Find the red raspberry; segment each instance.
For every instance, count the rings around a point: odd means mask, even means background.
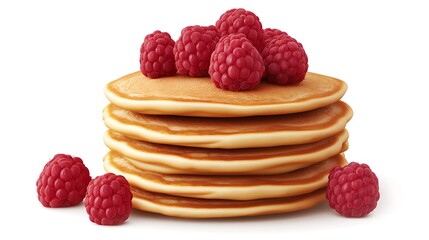
[[[222,37],[232,33],[243,33],[260,52],[263,50],[264,45],[263,32],[262,25],[259,19],[259,17],[252,12],[241,8],[236,9],[231,9],[222,14],[218,21],[215,23],[221,38]]]
[[[181,35],[174,45],[174,52],[176,67],[179,74],[187,74],[190,76],[197,77],[208,76],[208,70],[210,61],[210,57],[215,48],[216,44],[219,40],[219,35],[215,27],[213,26],[204,27],[196,25],[197,26],[190,26],[186,27],[181,31]]]
[[[173,51],[174,43],[169,34],[165,32],[161,32],[158,30],[150,34],[148,34],[145,38],[140,50],[140,69],[142,73],[146,76],[150,78],[158,78],[162,77],[169,76],[176,74],[175,64]]]
[[[75,205],[81,202],[85,196],[86,189],[91,179],[89,171],[80,158],[64,154],[56,154],[44,167],[36,183],[37,187],[38,198],[44,207],[65,207]]]
[[[232,34],[222,37],[216,47],[216,48],[211,57],[209,72],[212,80],[217,87],[222,89],[234,91],[254,89],[260,82],[264,69],[263,59],[258,51],[244,35],[245,34]]]
[[[290,84],[297,84],[304,80],[306,74],[308,69],[308,58],[301,43],[300,43],[290,36],[284,34],[280,34],[267,43],[262,53],[262,56],[264,60],[265,70],[264,77],[270,82],[281,85]]]
[[[328,186],[326,196],[329,202],[329,206],[344,216],[349,217],[361,217],[366,215],[375,209],[380,196],[379,191],[378,178],[366,164],[360,164],[353,162],[343,167],[337,166],[331,170],[328,179]]]
[[[122,223],[127,220],[131,212],[132,206],[132,195],[128,181],[123,176],[110,173],[105,174],[97,177],[89,183],[85,200],[84,205],[91,221],[100,225],[117,225]]]
[[[275,29],[267,28],[263,30],[264,41],[265,45],[269,43],[273,38],[280,35],[284,35],[288,36],[289,35],[285,32],[278,29]]]

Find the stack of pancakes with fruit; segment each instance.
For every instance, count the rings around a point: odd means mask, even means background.
[[[352,109],[341,100],[348,86],[341,80],[323,75],[307,72],[307,57],[300,44],[286,34],[274,36],[272,28],[264,30],[263,38],[272,37],[273,41],[263,43],[259,50],[246,34],[222,33],[222,26],[231,18],[259,19],[252,13],[243,9],[232,9],[221,16],[215,27],[186,26],[176,43],[171,39],[169,34],[157,31],[146,37],[141,49],[141,71],[129,74],[107,84],[105,94],[111,103],[103,110],[103,119],[108,129],[104,137],[104,142],[110,150],[104,158],[104,168],[109,172],[123,175],[131,185],[134,208],[171,216],[191,218],[237,217],[297,211],[309,208],[324,200],[330,169],[347,164],[343,154],[348,148],[348,133],[344,128],[352,116]],[[274,53],[273,47],[278,51],[290,51],[291,55],[283,54],[283,58],[288,58],[289,68],[287,73],[282,72],[285,66],[270,58]],[[208,56],[209,60],[202,57],[195,60],[196,56]],[[213,41],[211,50],[207,41]]]

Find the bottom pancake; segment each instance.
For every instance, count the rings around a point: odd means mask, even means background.
[[[310,208],[325,200],[325,188],[320,189],[313,192],[301,195],[290,197],[263,199],[242,201],[236,200],[223,200],[201,199],[182,197],[150,192],[132,186],[131,190],[133,194],[133,207],[140,210],[157,213],[170,216],[185,218],[215,218],[238,217],[263,215],[292,212]]]

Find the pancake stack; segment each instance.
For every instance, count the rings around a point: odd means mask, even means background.
[[[348,164],[343,154],[348,148],[348,133],[345,128],[352,115],[352,109],[341,100],[348,86],[341,80],[314,73],[307,73],[306,79],[298,85],[282,86],[262,82],[254,91],[232,92],[216,88],[209,78],[196,78],[180,75],[158,79],[147,78],[138,71],[106,84],[105,94],[111,103],[103,110],[103,120],[108,129],[103,140],[110,150],[104,158],[105,171],[124,175],[131,185],[133,194],[133,207],[142,210],[172,216],[190,218],[208,218],[250,216],[296,211],[309,208],[324,200],[329,171],[334,167]]]

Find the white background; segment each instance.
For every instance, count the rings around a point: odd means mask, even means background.
[[[74,239],[78,238],[109,239],[287,239],[341,238],[358,239],[375,235],[382,238],[415,236],[428,237],[424,218],[428,215],[428,119],[428,47],[427,24],[429,17],[423,1],[357,1],[353,3],[341,1],[187,1],[176,1],[35,1],[12,1],[0,3],[0,146],[1,152],[0,239],[14,239],[29,236],[39,239]],[[350,87],[344,98],[354,109],[354,116],[348,125],[350,136],[350,148],[346,155],[348,160],[368,163],[379,177],[381,196],[378,207],[367,217],[359,219],[344,218],[329,209],[326,203],[302,212],[261,217],[213,220],[187,220],[134,211],[126,223],[120,226],[108,227],[99,226],[90,222],[82,204],[71,208],[53,209],[45,208],[37,201],[36,180],[45,163],[57,153],[68,153],[82,158],[94,177],[103,173],[102,158],[107,150],[101,139],[105,129],[100,114],[107,101],[103,94],[103,87],[110,81],[139,69],[139,49],[145,35],[157,29],[169,32],[176,41],[184,26],[214,24],[222,13],[233,7],[243,7],[259,15],[264,27],[278,28],[287,32],[302,43],[309,57],[310,71],[333,76],[345,80]]]

